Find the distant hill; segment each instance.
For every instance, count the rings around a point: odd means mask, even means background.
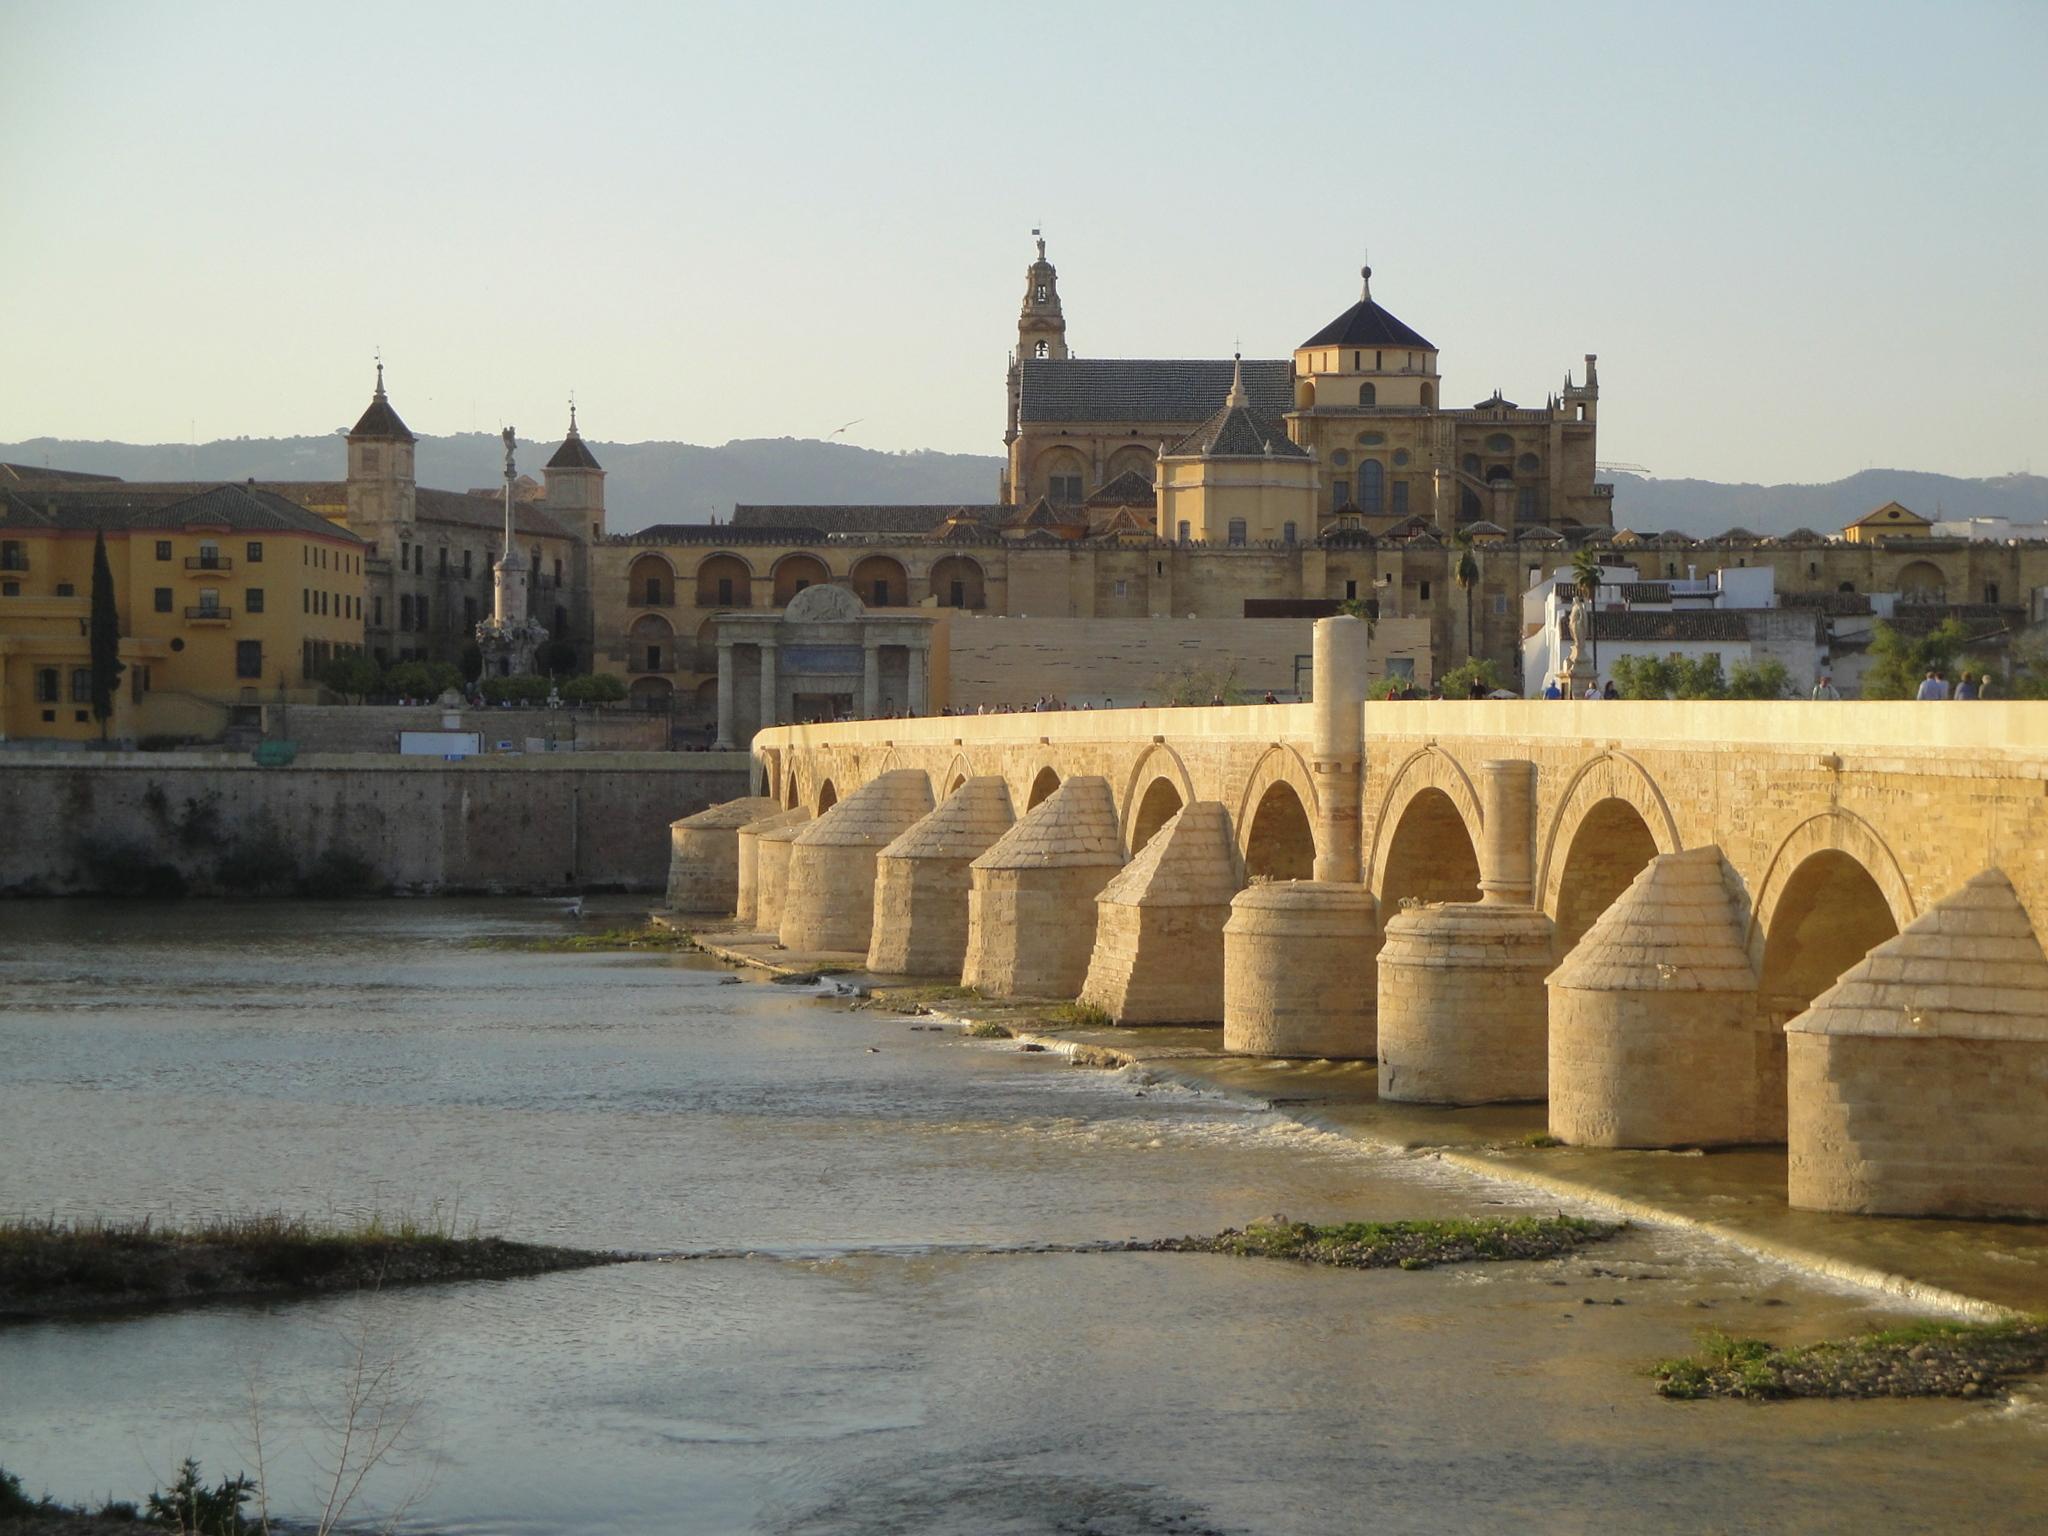
[[[1643,533],[1677,530],[1695,537],[1719,534],[1737,526],[1758,534],[1780,534],[1803,528],[1830,535],[1860,515],[1894,500],[1927,517],[2003,516],[2018,522],[2048,522],[2048,478],[2023,473],[1974,480],[1927,472],[1872,469],[1826,484],[1726,484],[1694,479],[1659,480],[1622,473],[1602,474],[1615,483],[1615,524]]]
[[[609,443],[591,440],[591,447],[607,472],[608,523],[614,532],[632,532],[654,522],[695,522],[729,518],[735,503],[982,504],[996,501],[1003,462],[999,457],[931,452],[887,453],[839,443],[786,438],[737,440],[715,447],[673,442]],[[263,439],[237,438],[196,445],[141,445],[42,438],[0,445],[0,462],[114,475],[127,480],[340,480],[346,473],[345,443],[337,436]],[[500,484],[503,446],[494,434],[475,433],[420,438],[415,472],[421,485],[456,491]],[[560,439],[519,445],[518,467],[536,478]]]
[[[607,496],[612,530],[629,533],[654,522],[689,522],[728,518],[735,503],[976,504],[995,500],[1003,461],[996,456],[929,452],[888,453],[815,439],[738,439],[716,447],[675,442],[591,443],[608,473]],[[1893,499],[1929,517],[2004,516],[2020,522],[2048,522],[2048,478],[2023,473],[1975,480],[1917,471],[1869,470],[1832,483],[1762,486],[1691,479],[1661,480],[1614,472],[1616,524],[1644,533],[1673,530],[1704,537],[1739,526],[1763,535],[1807,527],[1824,534]],[[344,444],[338,436],[228,440],[193,446],[37,439],[0,445],[0,461],[116,475],[129,480],[341,479],[345,472]],[[477,433],[420,439],[417,465],[420,484],[458,491],[498,482],[502,449],[495,435]],[[521,444],[519,466],[536,477],[558,440]]]

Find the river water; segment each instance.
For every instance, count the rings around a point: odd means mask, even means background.
[[[352,1363],[396,1361],[389,1403],[412,1416],[354,1510],[448,1532],[1101,1533],[1229,1532],[2015,1530],[2039,1525],[2048,1407],[2034,1387],[2003,1403],[1667,1404],[1641,1372],[1709,1327],[1798,1339],[1844,1332],[1888,1315],[1870,1301],[1671,1232],[1643,1229],[1559,1263],[1360,1273],[1188,1255],[986,1253],[990,1247],[1210,1231],[1275,1211],[1306,1219],[1502,1213],[1529,1203],[1513,1188],[1291,1126],[1274,1113],[802,996],[685,957],[515,952],[484,945],[572,927],[546,903],[192,904],[23,903],[0,907],[0,1212],[83,1216],[448,1212],[513,1238],[658,1251],[747,1253],[525,1279],[0,1327],[0,1463],[62,1498],[139,1494],[193,1453],[214,1473],[252,1465],[258,1425],[274,1508],[316,1515]]]

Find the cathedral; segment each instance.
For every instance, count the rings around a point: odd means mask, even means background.
[[[1522,407],[1497,392],[1467,408],[1445,404],[1435,344],[1373,299],[1371,267],[1363,268],[1360,298],[1296,347],[1289,358],[1197,360],[1083,359],[1071,355],[1058,278],[1041,239],[1029,268],[1007,380],[1006,464],[1000,500],[1017,507],[1075,508],[1136,478],[1157,491],[1152,535],[1177,542],[1227,543],[1311,538],[1334,527],[1384,532],[1416,519],[1444,535],[1483,523],[1510,535],[1525,527],[1612,527],[1612,487],[1595,482],[1598,383],[1595,356],[1587,355],[1582,383],[1570,377],[1539,407]]]

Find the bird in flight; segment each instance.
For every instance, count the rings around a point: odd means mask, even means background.
[[[860,424],[866,418],[859,418],[842,425],[827,436],[836,436],[841,435],[847,431],[850,427]]]

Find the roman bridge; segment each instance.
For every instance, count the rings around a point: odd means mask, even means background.
[[[2048,703],[1363,701],[1363,625],[1341,619],[1317,625],[1316,703],[894,720],[775,728],[755,738],[756,798],[678,825],[673,906],[724,911],[806,953],[855,952],[873,969],[951,977],[991,995],[1079,997],[1121,1022],[1221,1022],[1230,1050],[1378,1059],[1381,1097],[1450,1104],[1548,1098],[1553,1132],[1583,1145],[1660,1146],[1787,1141],[1794,1200],[1838,1208],[2048,1214],[2048,842]],[[1965,1124],[1976,1149],[1960,1168],[1949,1153]]]

